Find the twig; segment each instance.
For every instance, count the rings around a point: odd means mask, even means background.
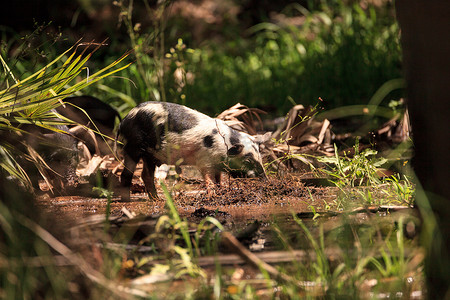
[[[236,253],[243,259],[247,262],[255,267],[265,270],[266,272],[280,280],[294,284],[298,287],[302,289],[304,288],[299,283],[296,279],[286,274],[279,271],[274,267],[268,264],[262,260],[243,246],[232,234],[228,232],[224,232],[222,235],[222,243],[226,245],[230,250]]]

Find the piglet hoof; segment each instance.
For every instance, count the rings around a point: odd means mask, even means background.
[[[155,201],[159,201],[160,199],[157,194],[149,194],[148,197],[149,195],[149,199]]]
[[[148,196],[149,200],[159,201],[161,199],[158,196],[158,194],[156,190],[156,188],[149,188],[151,189],[146,189],[146,192]]]
[[[212,197],[216,197],[217,196],[215,188],[216,188],[216,185],[214,184],[207,184],[206,189],[206,196],[210,198]]]

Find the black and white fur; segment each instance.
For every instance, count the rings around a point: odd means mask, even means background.
[[[220,171],[238,172],[249,177],[266,176],[259,150],[259,143],[263,142],[263,138],[236,131],[227,125],[224,121],[210,117],[197,111],[184,106],[172,103],[152,102],[145,102],[132,109],[120,124],[118,134],[124,138],[124,170],[121,176],[122,200],[128,200],[132,177],[139,159],[143,159],[144,165],[142,176],[147,191],[150,197],[156,198],[157,196],[154,180],[155,167],[164,164],[171,164],[178,165],[185,164],[197,166],[208,184],[220,181]]]

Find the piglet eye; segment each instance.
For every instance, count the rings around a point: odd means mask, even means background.
[[[253,153],[248,153],[244,155],[245,159],[252,160],[254,160],[254,156]]]

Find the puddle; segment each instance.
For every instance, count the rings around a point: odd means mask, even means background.
[[[259,179],[232,179],[228,178],[225,184],[216,186],[211,193],[207,193],[204,185],[199,181],[168,182],[168,186],[172,188],[173,199],[180,215],[189,219],[194,211],[200,208],[214,211],[218,210],[227,213],[229,221],[243,222],[255,220],[268,221],[275,215],[305,212],[311,212],[311,203],[317,209],[323,209],[326,199],[333,200],[335,189],[330,187],[309,187],[309,192],[299,179],[282,180],[276,179],[263,180]],[[37,205],[48,213],[78,219],[94,214],[106,214],[107,199],[81,196],[65,196],[51,197],[47,195],[37,197]],[[112,216],[123,216],[122,207],[136,215],[156,215],[165,213],[165,200],[150,200],[143,191],[145,186],[135,178],[133,184],[130,202],[121,202],[119,197],[113,197],[110,206],[110,212]],[[162,191],[158,186],[159,198],[164,199]],[[311,199],[311,195],[322,200],[319,202]]]

